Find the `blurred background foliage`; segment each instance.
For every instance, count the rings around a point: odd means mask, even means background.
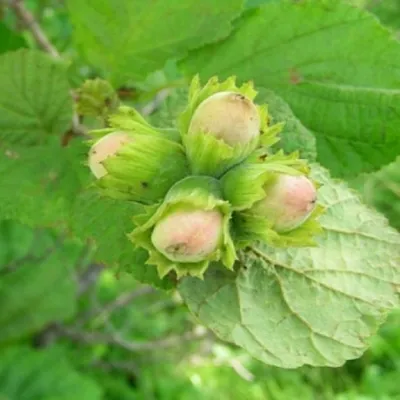
[[[127,273],[117,274],[91,262],[91,247],[69,241],[50,230],[34,230],[12,221],[3,221],[0,225],[0,393],[6,399],[172,399],[194,400],[243,399],[255,400],[280,399],[400,399],[398,380],[400,373],[400,312],[392,314],[372,343],[370,349],[361,359],[349,362],[339,369],[306,367],[295,370],[285,370],[267,366],[254,360],[244,352],[220,342],[191,318],[178,295],[171,295],[136,283]]]
[[[285,400],[289,399],[384,400],[400,400],[400,312],[392,314],[361,359],[349,362],[337,369],[304,367],[296,370],[285,370],[266,366],[254,360],[244,352],[221,342],[193,320],[177,294],[172,295],[138,284],[126,272],[117,274],[93,262],[93,249],[90,243],[84,245],[62,236],[54,229],[33,229],[10,220],[0,221],[0,399],[21,400],[78,399],[143,400]],[[184,92],[173,62],[141,82],[127,82],[126,86],[117,88],[120,99],[144,107],[154,123],[166,124],[179,112]],[[69,78],[72,86],[77,87],[87,78],[102,77],[102,71],[96,71],[85,63],[72,43],[72,28],[64,0],[30,0],[24,2],[69,66]],[[367,202],[385,214],[395,228],[400,229],[400,158],[392,164],[375,173],[358,177],[353,183]],[[23,47],[37,48],[36,42],[3,0],[0,4],[0,53]],[[350,0],[355,6],[366,8],[397,34],[400,24],[400,0]],[[254,7],[267,1],[249,0],[248,7]],[[96,127],[97,121],[88,121]]]

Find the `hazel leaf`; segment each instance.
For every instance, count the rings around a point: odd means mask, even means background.
[[[254,357],[268,364],[286,368],[296,368],[304,365],[338,367],[348,360],[360,357],[367,348],[371,337],[390,311],[399,306],[400,282],[400,234],[389,226],[382,215],[362,204],[357,194],[348,188],[346,184],[332,180],[326,171],[317,166],[313,166],[313,177],[322,184],[319,195],[320,202],[326,209],[320,220],[326,234],[316,238],[317,247],[295,248],[279,250],[261,243],[254,244],[243,253],[235,271],[227,271],[216,264],[206,272],[203,280],[187,277],[180,282],[179,289],[191,312],[222,339],[242,347]]]

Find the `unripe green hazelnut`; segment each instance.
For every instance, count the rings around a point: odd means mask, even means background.
[[[208,211],[191,209],[193,210],[179,210],[171,212],[159,221],[155,226],[151,236],[151,240],[156,249],[170,260],[175,262],[192,263],[203,261],[219,247],[223,232],[223,216],[219,211],[213,210]]]
[[[265,187],[266,197],[256,203],[252,208],[253,213],[264,216],[273,223],[273,228],[278,232],[288,232],[298,227],[305,222],[315,208],[317,196],[316,189],[311,181],[304,176],[293,176],[281,174],[277,176],[275,180]]]
[[[189,128],[189,134],[201,132],[207,133],[215,136],[216,138],[221,139],[227,144],[231,146],[247,144],[260,134],[260,119],[258,111],[256,107],[252,101],[240,93],[230,92],[219,92],[209,97],[200,104],[195,111],[191,120]]]
[[[105,168],[102,164],[103,161],[109,157],[115,155],[123,145],[128,143],[132,141],[133,137],[127,133],[122,131],[118,131],[109,134],[103,137],[96,142],[91,148],[89,152],[89,167],[94,176],[98,179],[102,177],[107,174],[107,170]]]

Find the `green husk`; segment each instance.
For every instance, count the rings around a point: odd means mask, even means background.
[[[183,139],[186,150],[187,157],[191,167],[191,172],[196,175],[206,175],[219,177],[230,168],[242,162],[254,149],[258,142],[258,138],[245,145],[240,145],[233,147],[229,146],[222,140],[208,134],[196,133],[186,137]]]
[[[288,232],[279,233],[274,230],[270,221],[264,217],[253,214],[248,211],[234,213],[233,218],[233,228],[235,241],[237,248],[243,248],[255,241],[262,241],[274,247],[311,247],[318,246],[315,237],[323,233],[323,229],[318,220],[324,211],[324,207],[317,205],[306,221],[298,227]]]
[[[268,127],[268,111],[267,106],[257,106],[261,124],[260,129],[260,137],[255,138],[245,145],[230,146],[223,141],[203,132],[196,132],[188,134],[190,124],[193,116],[198,106],[205,100],[216,93],[224,91],[228,91],[242,94],[253,101],[257,94],[252,82],[246,83],[239,87],[236,84],[236,77],[231,77],[223,82],[219,82],[217,77],[212,77],[202,89],[198,75],[192,81],[189,92],[188,106],[179,119],[179,127],[182,137],[182,141],[186,149],[189,163],[193,174],[204,174],[216,177],[219,177],[230,168],[240,163],[260,145],[266,147],[271,146],[278,141],[277,135],[282,128],[282,124],[278,124],[272,127]]]
[[[181,142],[179,131],[172,129],[163,129],[154,127],[144,119],[144,118],[138,111],[131,107],[125,106],[120,106],[118,111],[111,115],[108,120],[110,126],[116,130],[129,131],[161,137],[165,139],[171,140],[177,142]]]
[[[103,164],[108,173],[97,181],[96,184],[102,191],[104,195],[115,198],[129,200],[139,202],[145,204],[150,204],[161,201],[173,184],[187,176],[189,172],[186,158],[184,152],[183,147],[179,144],[157,136],[135,133],[133,141],[123,146],[116,155],[105,160]]]
[[[119,106],[119,99],[116,92],[109,82],[98,78],[91,80],[86,80],[77,91],[77,95],[76,110],[79,115],[105,118]]]
[[[233,168],[224,175],[221,180],[224,198],[229,201],[234,210],[244,210],[249,208],[256,202],[265,197],[264,186],[270,181],[274,179],[277,173],[292,175],[300,175],[308,173],[307,162],[298,158],[298,153],[293,153],[287,156],[281,151],[273,155],[266,155],[265,152],[260,151],[251,155],[247,161]]]
[[[145,248],[149,253],[149,257],[147,264],[155,265],[161,278],[170,272],[175,271],[178,278],[187,275],[195,276],[202,278],[211,261],[221,261],[227,269],[232,269],[236,258],[236,251],[230,233],[230,229],[231,209],[228,202],[222,199],[220,186],[218,181],[211,177],[199,176],[190,176],[176,183],[167,194],[164,200],[157,209],[153,207],[146,212],[146,214],[135,218],[135,222],[140,224],[128,236],[135,245]],[[219,210],[223,216],[223,229],[221,246],[203,261],[195,263],[182,263],[171,261],[157,250],[152,243],[151,236],[154,226],[160,220],[172,210],[181,208],[189,207],[194,209],[209,210]]]

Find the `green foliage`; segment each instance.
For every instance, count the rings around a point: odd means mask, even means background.
[[[179,116],[184,110],[187,106],[188,92],[187,88],[178,88],[180,89],[171,90],[164,102],[155,111],[150,117],[151,121],[154,125],[158,127],[162,126],[165,127],[176,128],[177,122]]]
[[[298,367],[302,364],[340,366],[348,359],[358,358],[365,351],[370,339],[388,311],[399,305],[398,293],[400,274],[397,262],[400,258],[400,235],[387,226],[383,218],[363,205],[355,194],[343,184],[334,183],[325,172],[315,167],[315,176],[323,185],[319,192],[319,200],[326,210],[320,221],[326,233],[317,240],[318,246],[314,248],[279,250],[261,244],[248,248],[237,274],[223,272],[218,266],[201,281],[193,278],[186,278],[180,286],[180,291],[192,312],[221,338],[243,347],[253,356],[269,364],[290,368]]]
[[[387,25],[396,30],[400,29],[400,4],[398,0],[387,0],[383,1],[369,0],[363,0],[368,10],[375,14],[380,20],[383,24]]]
[[[65,75],[65,69],[60,62],[56,62],[42,53],[30,50],[19,50],[15,52],[6,53],[0,56],[0,140],[10,143],[32,144],[45,142],[50,136],[63,134],[71,125],[72,115],[72,99],[69,93],[68,82]]]
[[[241,11],[242,0],[221,0],[217,2],[210,0],[200,2],[193,0],[173,0],[156,6],[150,2],[144,2],[140,0],[121,0],[117,3],[106,1],[90,0],[83,3],[79,0],[68,0],[70,15],[74,28],[75,40],[79,48],[91,64],[104,70],[106,75],[117,85],[123,84],[130,79],[143,80],[148,73],[163,67],[167,59],[181,57],[189,50],[227,36],[231,28],[230,23]]]
[[[128,240],[127,235],[134,229],[133,217],[139,213],[143,212],[143,206],[132,202],[123,202],[107,198],[100,197],[96,191],[87,190],[78,196],[74,204],[70,221],[72,233],[83,240],[91,240],[96,246],[95,260],[120,270],[125,270],[130,271],[137,280],[163,288],[171,288],[171,283],[167,278],[160,280],[155,267],[150,265],[145,264],[148,257],[146,252],[141,249],[135,248],[132,243]]]
[[[0,300],[1,304],[0,313],[0,345],[36,332],[50,322],[64,320],[72,316],[76,309],[76,284],[74,276],[74,268],[82,248],[71,242],[63,242],[52,237],[46,232],[36,232],[33,236],[31,230],[22,226],[6,223],[0,224],[2,236],[0,243],[1,247],[7,246],[9,233],[15,237],[15,252],[11,249],[4,256],[4,264],[1,264],[0,273]],[[23,238],[22,242],[19,241],[19,236]]]
[[[400,224],[399,93],[399,2],[395,0],[225,0],[149,2],[142,1],[68,0],[66,6],[57,0],[27,0],[18,3],[28,11],[29,27],[12,7],[0,6],[0,308],[0,400],[158,399],[163,400],[288,400],[391,400],[400,399],[400,313],[394,312],[375,336],[389,311],[399,305]],[[126,235],[133,230],[144,207],[132,202],[106,199],[93,192],[86,163],[88,150],[80,131],[71,130],[73,110],[79,111],[84,128],[98,128],[100,137],[110,127],[133,129],[131,107],[109,119],[119,101],[142,110],[148,120],[158,126],[157,133],[179,143],[175,121],[187,105],[186,81],[198,72],[202,78],[238,76],[240,83],[251,79],[260,90],[255,102],[268,104],[269,123],[286,122],[273,150],[298,151],[303,158],[323,164],[333,176],[347,178],[360,191],[369,208],[343,183],[334,181],[315,164],[314,176],[324,184],[319,190],[320,203],[328,208],[321,221],[326,231],[316,247],[277,249],[258,243],[242,252],[232,272],[215,263],[204,279],[186,278],[179,287],[183,299],[173,290],[176,284],[173,272],[161,280],[146,251],[135,248]],[[40,28],[61,54],[60,60],[51,59],[37,40]],[[197,319],[229,343],[223,344],[210,333],[190,336],[203,329],[192,322],[184,301]],[[257,184],[257,175],[249,176],[243,187],[251,192]],[[152,291],[138,284],[137,280],[168,291]],[[71,96],[69,81],[80,88]],[[137,112],[141,128],[149,125]],[[291,371],[265,364],[291,368],[309,364]],[[388,227],[385,219],[373,207],[385,215],[394,229]],[[106,267],[98,277],[101,263]]]
[[[312,161],[315,161],[317,156],[316,141],[313,133],[304,126],[301,122],[293,113],[288,104],[273,92],[269,90],[261,89],[257,97],[258,102],[267,104],[269,113],[272,119],[272,123],[278,123],[284,120],[284,126],[279,136],[280,140],[275,146],[275,148],[279,148],[288,153],[299,151],[301,157],[305,158]]]
[[[57,141],[50,144],[32,147],[14,146],[0,146],[1,153],[0,162],[0,218],[12,218],[33,226],[57,225],[64,222],[71,206],[77,194],[87,181],[87,172],[83,165],[83,160],[86,155],[87,148],[80,141],[75,141],[69,146],[63,147]]]
[[[271,2],[258,10],[244,14],[236,24],[235,32],[223,41],[192,52],[181,64],[188,75],[199,73],[205,79],[217,74],[222,78],[235,74],[242,80],[254,80],[256,85],[271,89],[284,98],[303,125],[315,135],[317,142],[318,160],[332,171],[334,176],[348,177],[377,169],[394,159],[400,151],[398,136],[399,114],[397,63],[399,62],[400,46],[372,15],[336,0],[308,0],[294,3],[286,0]],[[375,73],[383,69],[386,73]]]
[[[0,22],[0,54],[9,51],[16,50],[22,47],[26,47],[26,44],[23,38],[19,35],[14,32],[10,29],[4,24]]]
[[[56,349],[49,349],[43,352],[33,350],[25,346],[8,347],[1,355],[0,362],[0,399],[2,395],[8,400],[31,400],[35,399],[46,400],[98,400],[102,399],[101,390],[94,382],[75,371],[65,359],[61,351]]]
[[[400,231],[400,157],[398,157],[396,161],[384,167],[379,171],[369,176],[366,181],[364,186],[363,193],[366,202],[376,207],[381,212],[386,215],[392,225],[393,226]]]
[[[247,0],[245,4],[246,8],[256,8],[256,7],[264,5],[265,4],[272,0]]]

